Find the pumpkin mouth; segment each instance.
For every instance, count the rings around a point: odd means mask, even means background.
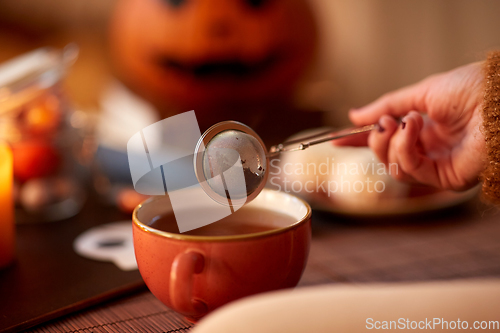
[[[239,79],[242,79],[257,75],[267,71],[277,63],[277,56],[269,56],[263,60],[255,63],[249,64],[237,60],[221,61],[212,61],[193,63],[184,62],[170,57],[160,57],[158,63],[164,70],[176,72],[180,74],[190,76],[199,79],[207,79],[223,77]]]

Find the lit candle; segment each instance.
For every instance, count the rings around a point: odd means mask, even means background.
[[[11,150],[6,144],[0,143],[0,268],[4,267],[11,263],[14,258],[15,236],[14,215],[14,211],[12,191],[13,183],[13,158]]]

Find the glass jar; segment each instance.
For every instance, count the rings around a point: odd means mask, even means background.
[[[76,59],[79,49],[74,45],[69,45],[62,51],[49,48],[38,49],[0,65],[0,139],[8,142],[12,148],[14,159],[14,194],[16,205],[16,218],[18,223],[28,223],[60,220],[73,216],[81,209],[85,198],[85,183],[88,178],[88,171],[83,154],[83,129],[74,118],[80,116],[72,109],[62,87],[62,81],[68,68]]]

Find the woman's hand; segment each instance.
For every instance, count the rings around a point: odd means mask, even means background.
[[[483,169],[485,157],[485,143],[481,128],[482,124],[481,111],[484,77],[481,63],[474,63],[442,74],[434,75],[414,85],[386,94],[367,106],[350,111],[349,116],[353,123],[360,126],[379,122],[380,131],[373,130],[367,139],[351,137],[337,142],[338,145],[351,145],[368,144],[397,180],[422,183],[443,189],[464,190],[477,184],[479,174]],[[395,119],[402,117],[401,124]]]

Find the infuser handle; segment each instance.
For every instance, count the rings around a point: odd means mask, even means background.
[[[303,138],[287,141],[281,144],[276,145],[271,147],[270,152],[266,155],[270,157],[276,156],[283,152],[289,152],[303,150],[307,149],[311,146],[334,140],[353,135],[371,131],[374,129],[378,128],[379,124],[372,124],[361,127],[344,129],[345,130],[330,130],[313,135]]]

